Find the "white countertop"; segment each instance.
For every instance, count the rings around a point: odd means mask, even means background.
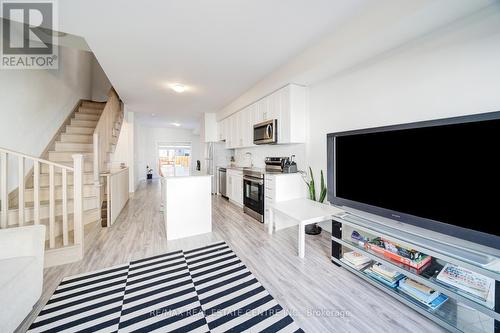
[[[261,172],[266,175],[275,176],[284,176],[289,175],[300,174],[299,172],[295,173],[283,173],[272,171],[266,171],[265,168],[255,167],[249,168],[251,167],[235,166],[219,166],[216,168],[224,168],[230,170],[240,171],[244,171],[244,169],[253,169],[253,170]]]
[[[211,175],[205,172],[200,171],[196,171],[189,175],[168,176],[165,176],[161,178],[168,179],[179,179],[193,177],[213,177],[213,175]]]

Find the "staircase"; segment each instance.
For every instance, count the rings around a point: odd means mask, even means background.
[[[8,206],[1,204],[0,228],[9,228],[35,224],[43,224],[47,226],[45,260],[45,267],[63,264],[79,260],[83,257],[84,249],[83,241],[85,230],[95,233],[95,228],[101,228],[101,192],[100,173],[105,171],[104,166],[109,165],[109,158],[116,145],[121,127],[123,116],[117,94],[113,90],[109,93],[113,100],[112,104],[89,101],[81,101],[49,147],[42,159],[0,148],[0,202],[9,202]],[[19,177],[19,187],[8,196],[7,191],[8,158],[18,160],[18,175],[24,175],[27,162],[34,166],[25,177]],[[105,139],[98,135],[105,127],[110,136]]]

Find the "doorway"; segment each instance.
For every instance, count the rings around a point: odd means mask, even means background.
[[[174,144],[170,143],[159,143],[158,148],[159,168],[160,176],[164,177],[183,176],[189,176],[190,174],[191,156],[192,148],[190,143],[178,143]]]

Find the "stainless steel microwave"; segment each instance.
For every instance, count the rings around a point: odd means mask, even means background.
[[[263,144],[276,144],[278,140],[277,131],[277,119],[269,120],[254,125],[254,133],[253,140],[254,144],[258,145]]]

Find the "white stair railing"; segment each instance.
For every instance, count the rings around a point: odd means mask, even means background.
[[[43,222],[47,225],[49,249],[71,246],[78,246],[76,253],[79,258],[73,258],[77,260],[83,258],[83,169],[84,157],[80,154],[73,155],[73,166],[56,163],[3,148],[0,148],[0,228],[18,227],[28,224],[39,224]],[[18,159],[18,192],[17,215],[14,209],[9,209],[9,190],[8,186],[9,174],[9,158]],[[33,166],[33,207],[27,207],[25,194],[26,188],[25,178],[26,174],[25,170],[26,162],[31,162]],[[44,203],[42,207],[40,179],[42,175],[42,169],[44,177],[48,173],[48,200],[43,200]],[[62,246],[56,246],[56,216],[62,216]],[[68,185],[67,181],[69,174],[73,174],[73,207],[69,207]],[[56,177],[61,177],[61,206],[56,205]],[[70,236],[69,215],[73,211],[73,242],[70,242]]]
[[[111,146],[116,143],[120,129],[115,127],[122,114],[121,102],[115,90],[112,87],[108,95],[108,99],[103,111],[100,116],[93,135],[93,142],[94,166],[93,170],[94,174],[94,181],[99,198],[98,202],[101,204],[102,200],[100,197],[100,189],[101,185],[100,181],[101,177],[101,173],[109,172],[108,164],[108,153],[112,152]]]

